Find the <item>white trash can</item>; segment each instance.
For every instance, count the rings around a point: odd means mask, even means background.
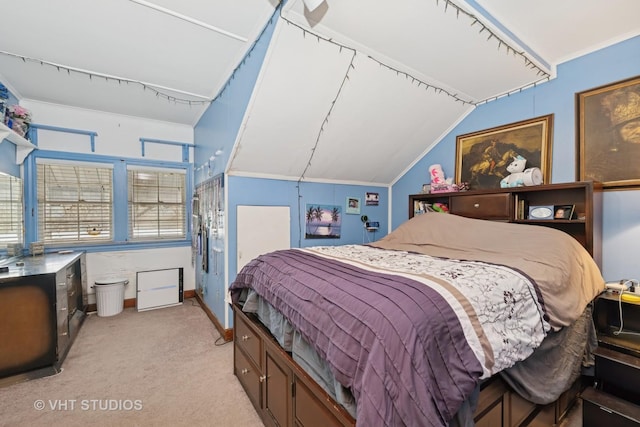
[[[105,280],[95,281],[94,286],[96,297],[97,311],[98,317],[105,317],[117,315],[123,311],[124,301],[124,287],[130,282],[126,279],[103,279]]]

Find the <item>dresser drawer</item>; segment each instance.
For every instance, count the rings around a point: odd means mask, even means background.
[[[257,411],[261,411],[261,391],[260,372],[258,372],[254,365],[238,347],[237,343],[234,352],[234,365],[235,373]]]
[[[235,317],[236,326],[235,324],[234,340],[237,346],[242,349],[245,353],[258,368],[262,369],[261,357],[263,345],[260,335],[249,325],[241,313],[237,313]]]
[[[613,426],[618,427],[640,427],[640,407],[626,401],[589,387],[582,392],[583,406],[583,427],[590,427]]]
[[[595,372],[597,380],[605,387],[614,386],[620,394],[624,394],[627,399],[635,400],[630,396],[640,391],[640,358],[622,353],[605,347],[599,346],[595,351]],[[628,391],[628,397],[624,391]]]
[[[512,217],[511,210],[512,206],[510,193],[502,193],[500,194],[462,195],[458,195],[451,198],[449,209],[451,213],[462,216],[473,218],[479,218],[491,220],[510,220]]]

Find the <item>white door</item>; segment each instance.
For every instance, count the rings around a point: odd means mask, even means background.
[[[237,271],[254,258],[265,253],[277,250],[290,248],[290,208],[286,206],[248,206],[242,205],[237,207]]]

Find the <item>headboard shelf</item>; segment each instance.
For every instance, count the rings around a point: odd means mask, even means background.
[[[602,208],[602,184],[593,180],[568,183],[550,184],[545,185],[445,193],[422,193],[409,196],[409,218],[434,208],[438,211],[444,204],[450,213],[471,218],[544,226],[560,230],[571,235],[585,247],[601,268]],[[549,219],[534,219],[530,213],[531,207],[549,208],[552,214]],[[570,217],[554,218],[558,207],[568,208],[573,211]],[[546,212],[545,208],[540,212]]]

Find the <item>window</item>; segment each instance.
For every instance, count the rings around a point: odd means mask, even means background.
[[[8,244],[13,243],[23,243],[23,218],[22,179],[8,175],[0,174],[0,249],[6,249]]]
[[[184,170],[146,169],[128,168],[128,177],[129,223],[129,235],[132,240],[182,239],[186,238],[186,174]]]
[[[38,239],[46,244],[81,243],[100,243],[113,240],[112,190],[113,174],[112,166],[103,164],[55,163],[38,162],[37,167]]]

